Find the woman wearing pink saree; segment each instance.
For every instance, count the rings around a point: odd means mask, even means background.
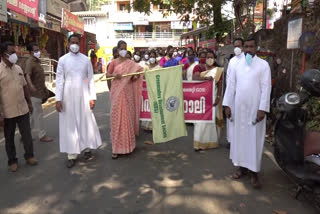
[[[123,77],[123,75],[138,72],[143,70],[143,68],[133,61],[126,58],[127,48],[127,44],[123,41],[119,41],[118,44],[119,53],[120,57],[117,59],[111,62],[107,73],[107,77],[115,77],[111,84],[110,90],[111,104],[111,130],[112,152],[112,158],[114,159],[118,158],[118,155],[131,153],[135,149],[136,143],[135,137],[139,134],[139,122],[141,101],[142,85],[142,78],[138,75],[127,77]]]

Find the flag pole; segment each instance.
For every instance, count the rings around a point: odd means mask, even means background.
[[[139,72],[127,74],[122,75],[122,77],[127,77],[137,75],[138,75],[146,73],[143,71],[141,72]],[[102,81],[106,81],[115,79],[117,77],[109,77],[105,79]]]

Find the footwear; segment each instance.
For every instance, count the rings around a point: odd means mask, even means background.
[[[247,169],[245,169],[241,167],[239,168],[238,169],[232,176],[233,179],[239,179],[245,176],[246,174],[247,176]]]
[[[32,157],[28,159],[27,158],[26,162],[28,165],[33,166],[37,165],[38,163],[38,161],[33,157]]]
[[[118,157],[118,154],[112,154],[112,159],[115,159],[113,160],[118,159],[119,155]]]
[[[67,168],[71,168],[75,166],[76,160],[74,159],[69,159],[67,162]]]
[[[261,187],[261,184],[259,180],[258,175],[255,173],[254,173],[251,178],[251,183],[253,187],[253,188],[258,189],[262,188]]]
[[[86,161],[92,160],[94,156],[93,156],[91,151],[87,152],[85,152],[84,155],[85,162]]]
[[[16,163],[14,163],[10,165],[9,168],[11,172],[16,172],[18,168],[18,164]]]
[[[54,140],[54,139],[48,136],[45,136],[41,138],[40,141],[41,142],[46,142],[44,143],[51,142]]]

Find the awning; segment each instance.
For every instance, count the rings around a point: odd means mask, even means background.
[[[133,24],[131,23],[115,23],[114,26],[114,30],[125,30],[132,31],[133,29]]]

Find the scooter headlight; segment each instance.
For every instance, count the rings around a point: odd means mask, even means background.
[[[299,94],[295,93],[289,93],[285,95],[285,100],[286,104],[292,105],[296,105],[300,103],[300,98]]]

